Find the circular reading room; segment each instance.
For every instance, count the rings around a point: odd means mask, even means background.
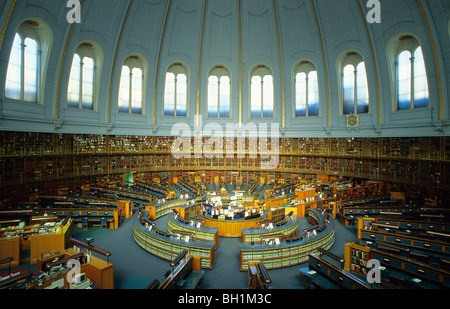
[[[409,290],[450,288],[450,2],[434,0],[358,1],[276,0],[50,0],[42,1],[0,0],[0,290],[174,290],[183,295],[177,303],[190,303],[188,291],[238,290],[247,293],[265,290]]]

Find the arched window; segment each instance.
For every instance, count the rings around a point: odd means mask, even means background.
[[[398,55],[398,61],[397,77],[398,95],[398,109],[401,110],[406,109],[410,109],[412,100],[411,99],[411,76],[412,72],[411,61],[411,53],[408,51],[404,51]]]
[[[143,89],[144,77],[144,72],[138,56],[131,56],[123,63],[119,91],[119,96],[118,109],[120,113],[142,114],[144,93]]]
[[[318,78],[317,71],[314,66],[310,63],[305,61],[300,65],[296,71],[294,78],[295,100],[295,117],[304,117],[319,116],[319,103]]]
[[[344,115],[357,114],[364,114],[369,113],[369,93],[366,70],[365,64],[363,59],[359,54],[352,52],[346,54],[346,56],[343,62],[342,77],[342,83],[343,113]]]
[[[183,65],[177,63],[170,67],[166,74],[165,90],[164,101],[164,115],[168,116],[187,117],[188,95],[188,82],[187,71]]]
[[[96,89],[98,82],[98,69],[100,60],[98,54],[98,48],[91,43],[84,43],[79,46],[74,54],[72,62],[69,80],[67,103],[68,107],[89,110],[94,110],[95,108]]]
[[[52,36],[48,26],[43,23],[33,20],[27,20],[19,26],[13,42],[8,65],[5,86],[5,98],[35,103],[39,103],[43,77],[44,68],[51,44]]]
[[[397,61],[397,90],[398,110],[405,110],[409,109],[427,107],[429,103],[428,83],[424,59],[423,56],[422,49],[419,45],[412,53],[410,50],[404,50],[399,53]]]
[[[274,116],[274,91],[273,78],[272,74],[269,69],[264,66],[258,66],[256,70],[253,73],[251,79],[251,87],[250,110],[252,118],[268,118]]]
[[[95,71],[94,60],[86,55],[82,60],[79,55],[75,54],[73,58],[72,66],[71,71],[69,82],[68,97],[68,106],[74,108],[80,108],[84,109],[93,110],[94,96],[94,77]]]
[[[395,91],[395,98],[394,102],[395,110],[406,110],[427,107],[429,106],[429,90],[425,63],[422,49],[418,40],[410,34],[397,36],[393,38],[388,45],[388,54],[389,62],[391,66],[392,78]]]
[[[223,67],[219,66],[212,70],[208,79],[208,117],[217,118],[229,118],[231,113],[231,82],[229,74]]]
[[[6,97],[11,99],[20,100],[23,96],[22,87],[23,89],[22,76],[23,68],[22,64],[24,60],[23,59],[23,54],[22,50],[23,48],[22,39],[20,35],[16,33],[14,42],[12,48],[9,61],[6,82]]]

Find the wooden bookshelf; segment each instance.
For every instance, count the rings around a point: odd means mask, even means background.
[[[370,248],[357,244],[353,243],[349,243],[345,245],[345,257],[344,270],[358,274],[363,276],[367,276],[367,266],[366,268],[367,263],[370,259]]]
[[[241,257],[241,271],[246,271],[252,261],[262,261],[267,269],[276,269],[300,264],[308,261],[308,257],[310,253],[318,253],[319,247],[327,250],[333,245],[335,237],[335,223],[333,218],[327,222],[320,211],[312,210],[309,215],[313,214],[318,220],[320,225],[323,229],[314,236],[301,235],[302,237],[296,238],[289,240],[284,240],[278,244],[273,245],[262,243],[257,244],[245,243],[241,243],[240,247]]]
[[[174,137],[84,135],[48,133],[12,132],[0,132],[0,186],[6,190],[7,186],[33,185],[37,183],[79,178],[121,174],[133,171],[144,173],[178,171],[182,173],[203,171],[208,174],[224,172],[223,176],[226,181],[231,180],[230,172],[239,172],[245,186],[258,176],[268,172],[260,169],[263,160],[260,156],[252,157],[237,142],[224,144],[224,158],[192,158],[174,159],[171,152]],[[270,172],[279,173],[285,178],[290,174],[319,174],[376,180],[383,180],[446,190],[450,190],[450,137],[406,137],[402,138],[286,138],[280,139],[279,148],[280,162],[278,167]],[[234,158],[226,158],[226,151],[234,151]],[[209,175],[205,175],[205,183],[212,183]],[[242,153],[246,155],[242,158],[237,156]],[[247,147],[250,141],[245,140]]]
[[[156,256],[165,260],[171,261],[177,257],[182,251],[187,250],[189,254],[197,257],[201,260],[200,264],[201,268],[212,269],[215,263],[215,255],[216,243],[213,241],[202,241],[198,240],[186,242],[167,236],[161,235],[155,232],[146,230],[136,218],[133,222],[133,237],[137,244],[146,251]]]

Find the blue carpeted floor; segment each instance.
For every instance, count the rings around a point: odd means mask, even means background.
[[[148,283],[157,278],[161,282],[165,279],[164,275],[170,269],[169,262],[153,256],[137,246],[132,237],[132,219],[124,221],[118,230],[108,230],[105,236],[105,231],[95,227],[88,230],[75,230],[74,238],[82,240],[87,237],[95,237],[95,245],[112,253],[110,260],[114,265],[115,283],[116,288],[129,287],[130,280],[138,282],[144,278],[148,278]],[[201,287],[207,289],[242,289],[247,287],[247,272],[240,272],[240,253],[239,248],[240,238],[220,238],[218,248],[215,253],[216,262],[213,270],[205,270],[206,274]],[[298,269],[308,264],[304,264],[276,270],[268,270],[273,283],[272,287],[279,289],[297,289],[302,288],[299,277]],[[336,240],[330,251],[339,256],[344,257],[344,245],[349,242],[359,242],[354,232],[340,224],[336,222]],[[167,230],[167,217],[157,220],[157,229]],[[299,218],[299,229],[309,226],[306,218]]]
[[[119,229],[114,230],[102,229],[98,227],[92,227],[87,230],[75,228],[73,238],[81,240],[92,237],[95,239],[93,245],[111,252],[110,262],[114,265],[114,285],[116,289],[138,289],[145,288],[154,279],[164,282],[165,274],[170,268],[169,262],[156,257],[142,250],[135,242],[132,236],[132,219],[125,219]],[[240,253],[239,248],[240,238],[220,238],[220,244],[215,254],[216,262],[213,270],[205,270],[206,275],[200,287],[204,289],[242,289],[247,288],[247,272],[240,272]],[[298,271],[301,267],[308,266],[304,264],[281,269],[268,271],[273,283],[271,287],[278,289],[302,289]],[[330,251],[340,257],[344,257],[344,245],[349,242],[358,242],[354,231],[336,222],[336,240]],[[167,230],[167,218],[164,217],[156,221],[158,229]],[[309,225],[306,218],[299,218],[299,229]],[[35,270],[35,265],[22,264],[18,269]],[[1,270],[0,274],[5,272],[8,270]]]

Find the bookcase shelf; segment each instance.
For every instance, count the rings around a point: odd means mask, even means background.
[[[290,242],[283,242],[279,244],[271,245],[266,245],[262,243],[257,244],[241,243],[240,247],[241,263],[241,271],[247,270],[251,261],[261,261],[267,269],[274,269],[296,265],[307,262],[310,253],[319,253],[318,248],[328,249],[333,245],[335,238],[335,224],[334,219],[330,218],[325,228],[315,236],[308,237]],[[315,219],[321,227],[327,223],[322,213],[314,209],[309,212],[309,216]]]
[[[195,242],[184,242],[168,237],[162,236],[150,231],[146,231],[140,224],[137,219],[133,223],[133,238],[140,247],[151,254],[163,259],[170,261],[177,257],[183,250],[187,250],[190,255],[196,256],[200,257],[202,268],[212,269],[215,263],[215,252],[216,246],[215,242],[203,242],[199,241]]]
[[[0,132],[0,186],[31,184],[38,182],[61,180],[79,177],[110,175],[131,172],[179,171],[184,172],[224,172],[223,179],[230,179],[230,171],[240,173],[244,185],[265,171],[261,169],[261,162],[267,161],[259,155],[254,158],[238,142],[244,143],[247,147],[252,143],[247,139],[243,141],[224,142],[223,158],[190,158],[174,159],[171,151],[175,137],[79,135],[72,134],[16,132]],[[406,137],[399,138],[282,138],[279,143],[279,166],[270,172],[283,174],[319,174],[370,179],[421,185],[441,189],[450,189],[449,165],[450,161],[450,137]],[[205,177],[206,184],[212,184],[214,175]],[[228,151],[232,151],[233,157],[227,157]],[[242,148],[246,156],[240,157]],[[193,142],[191,151],[195,151]]]
[[[363,276],[367,276],[367,266],[366,268],[367,263],[370,259],[370,248],[360,245],[353,243],[349,243],[345,245],[345,261],[344,270],[355,273]]]

